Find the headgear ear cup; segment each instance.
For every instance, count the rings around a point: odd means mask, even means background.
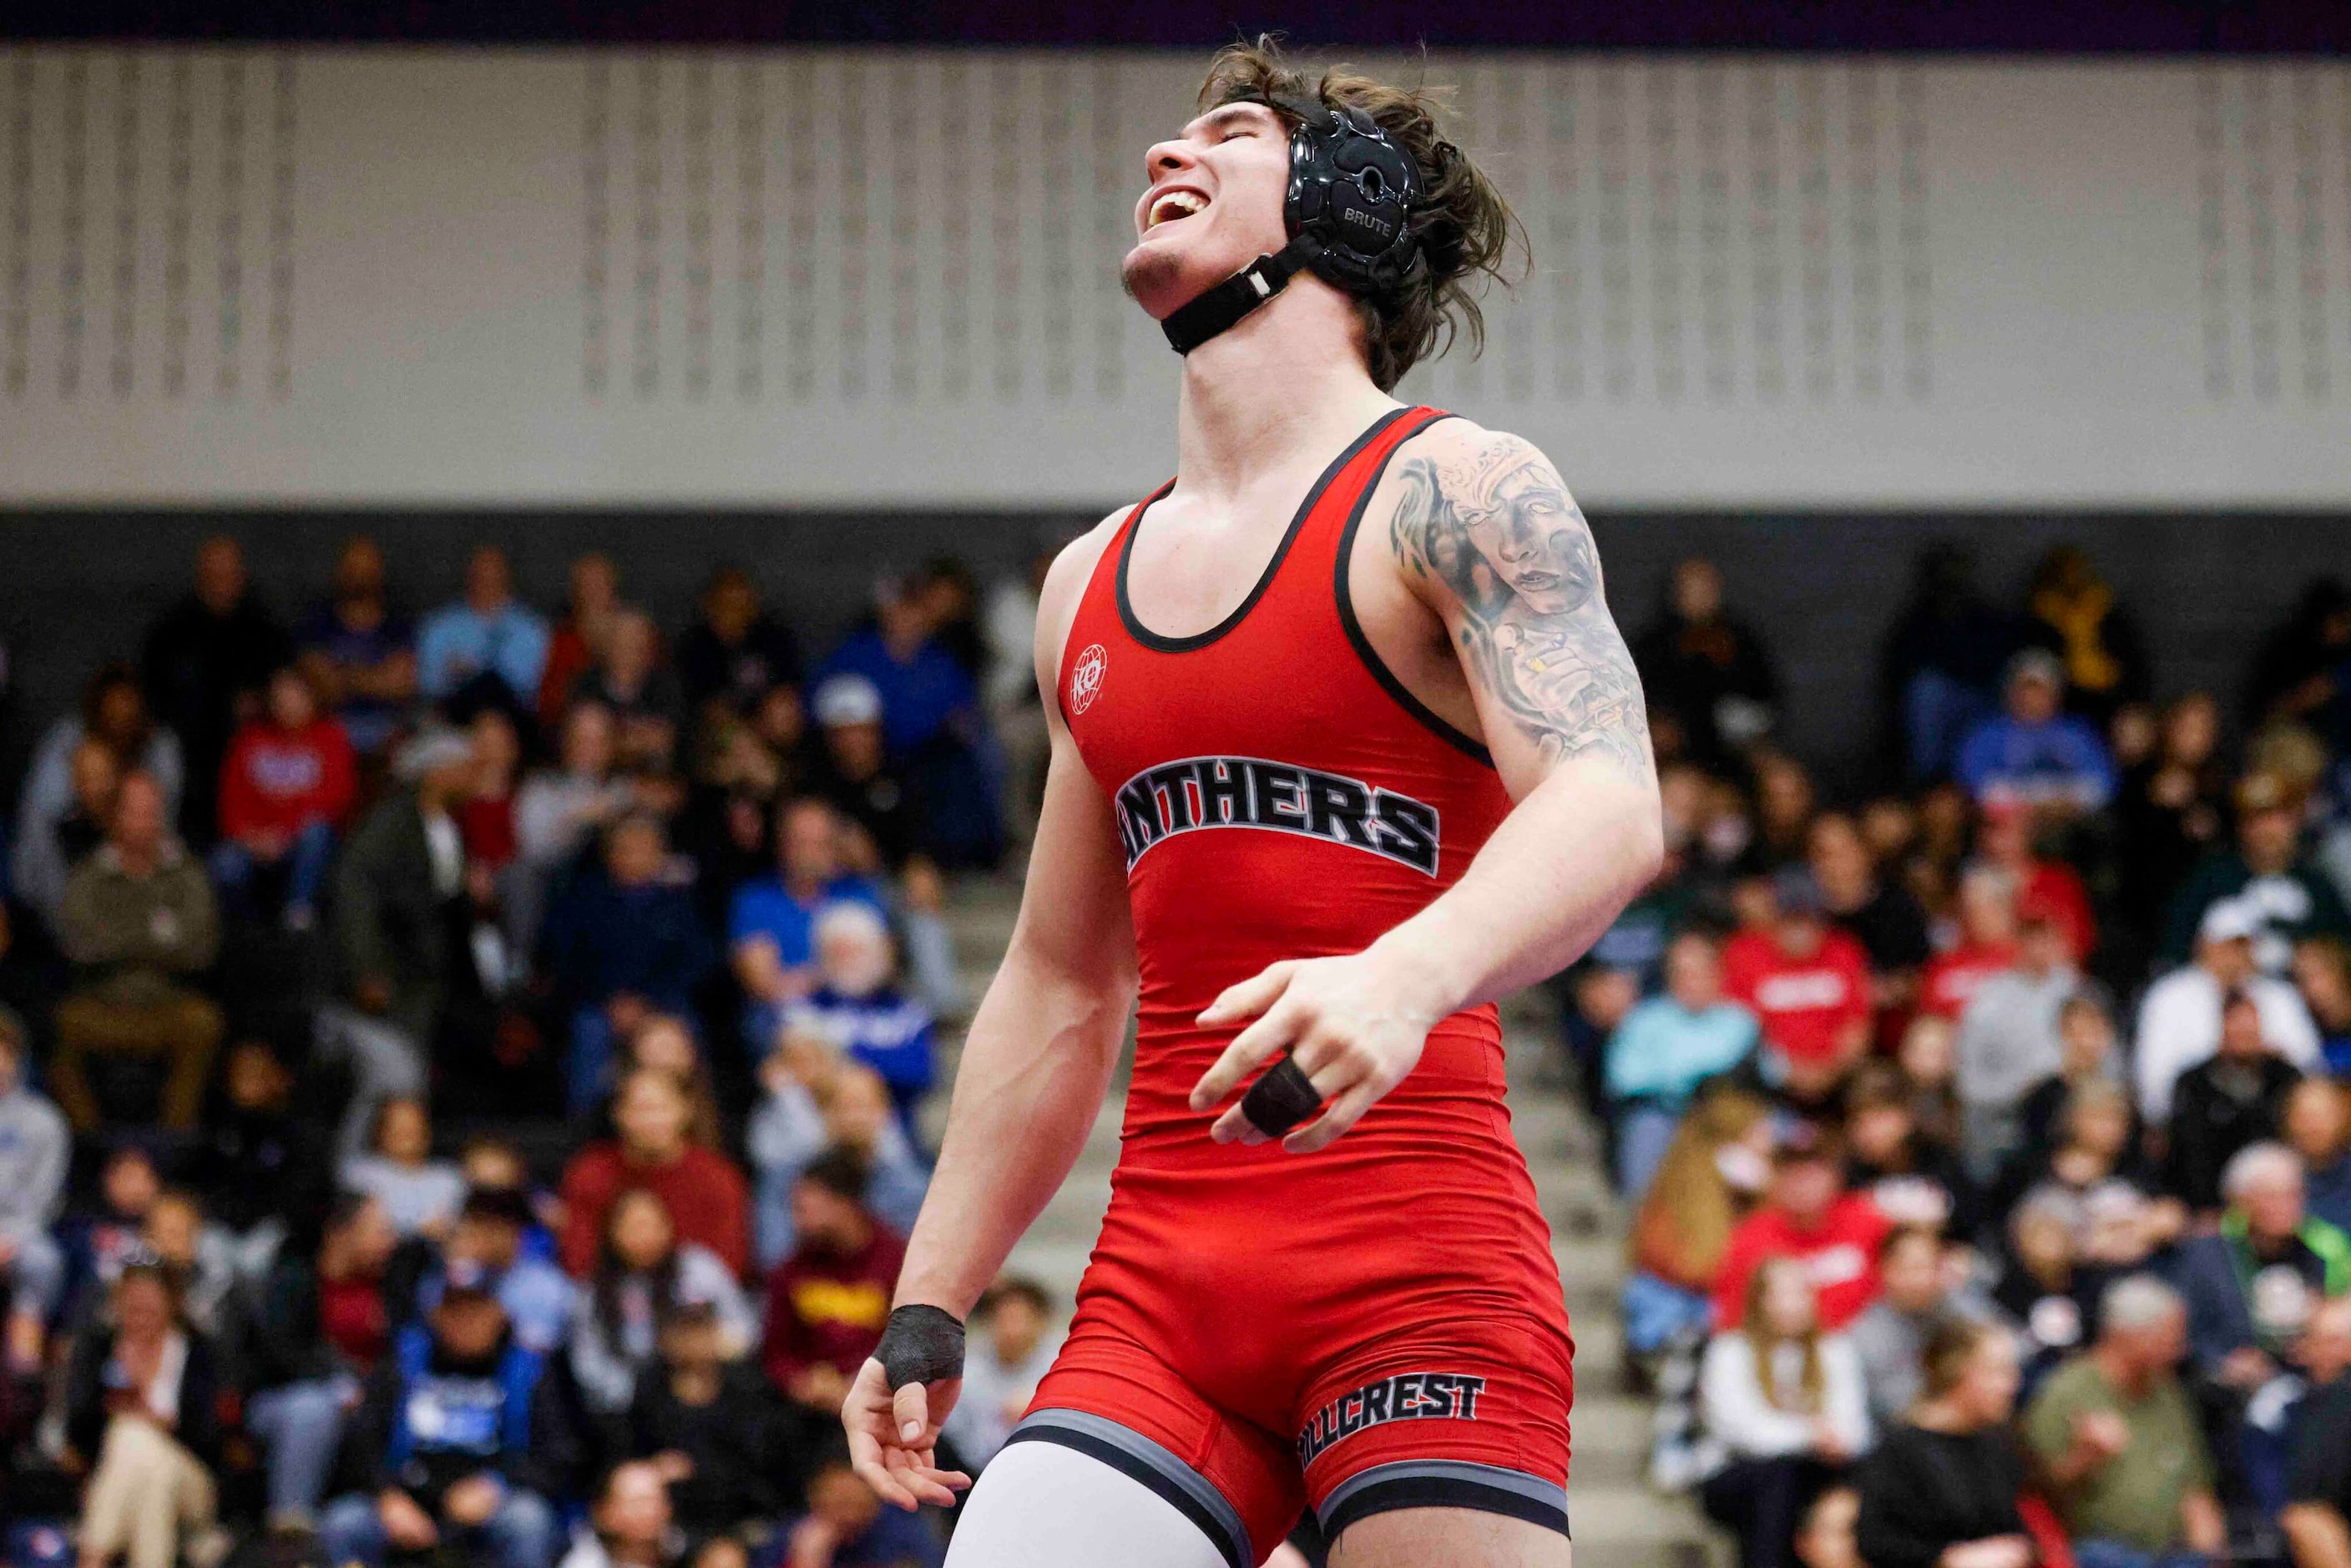
[[[1364,110],[1349,105],[1335,112],[1316,99],[1284,96],[1274,102],[1298,119],[1291,139],[1290,176],[1285,201],[1285,224],[1293,239],[1311,242],[1308,268],[1343,290],[1363,297],[1393,292],[1410,275],[1421,239],[1411,220],[1421,195],[1420,173],[1411,154]]]

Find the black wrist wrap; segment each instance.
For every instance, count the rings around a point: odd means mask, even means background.
[[[965,1354],[965,1330],[962,1322],[940,1308],[925,1304],[910,1304],[893,1311],[873,1355],[883,1365],[893,1392],[909,1383],[927,1384],[962,1376]]]
[[[1292,1058],[1286,1055],[1256,1081],[1241,1102],[1242,1113],[1257,1130],[1269,1138],[1279,1137],[1315,1113],[1322,1103],[1308,1077]]]

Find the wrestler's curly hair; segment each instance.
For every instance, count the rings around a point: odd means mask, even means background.
[[[1473,354],[1482,350],[1486,329],[1478,297],[1489,278],[1509,284],[1505,272],[1512,249],[1526,255],[1523,229],[1499,188],[1444,136],[1438,117],[1450,90],[1428,86],[1397,87],[1335,65],[1317,77],[1285,55],[1274,35],[1261,35],[1253,42],[1234,43],[1216,54],[1197,97],[1200,111],[1240,101],[1268,101],[1281,96],[1319,98],[1324,104],[1364,110],[1416,160],[1425,193],[1412,221],[1421,233],[1424,266],[1416,267],[1398,292],[1354,301],[1367,339],[1371,377],[1383,391],[1391,389],[1414,364],[1446,351],[1458,336],[1467,335]],[[1277,106],[1275,111],[1294,129],[1294,119]]]

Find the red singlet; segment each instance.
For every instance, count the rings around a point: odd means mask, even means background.
[[[1139,624],[1126,595],[1127,562],[1151,502],[1130,513],[1085,587],[1061,658],[1058,697],[1085,765],[1114,804],[1127,864],[1140,969],[1139,1039],[1111,1207],[1079,1294],[1070,1340],[1015,1437],[1081,1448],[1135,1475],[1191,1515],[1239,1568],[1260,1562],[1311,1500],[1331,1535],[1366,1513],[1409,1506],[1477,1507],[1564,1528],[1573,1346],[1549,1233],[1509,1124],[1498,1016],[1490,1004],[1441,1020],[1412,1072],[1334,1145],[1310,1155],[1213,1142],[1187,1094],[1237,1031],[1193,1021],[1221,990],[1279,960],[1357,953],[1453,884],[1511,805],[1483,748],[1417,704],[1377,659],[1354,620],[1344,580],[1349,548],[1379,478],[1399,444],[1443,415],[1416,408],[1386,414],[1323,472],[1241,608],[1207,633],[1168,638]]]

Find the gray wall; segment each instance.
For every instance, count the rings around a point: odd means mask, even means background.
[[[11,505],[1072,507],[1148,486],[1165,471],[1178,361],[1117,285],[1147,149],[1190,116],[1199,55],[1101,50],[0,47],[0,500]],[[1352,57],[1359,68],[1458,88],[1455,138],[1507,191],[1531,246],[1519,287],[1489,294],[1489,350],[1416,369],[1403,391],[1541,444],[1588,504],[1617,508],[2351,507],[2351,150],[2342,134],[2351,62],[1483,52]]]
[[[363,528],[387,546],[398,592],[413,612],[451,598],[473,545],[496,541],[512,551],[526,594],[550,610],[560,601],[566,563],[583,549],[603,549],[621,561],[627,591],[672,626],[684,622],[702,579],[721,560],[745,563],[800,629],[812,655],[857,612],[876,575],[941,552],[959,555],[983,574],[1018,570],[1035,550],[1079,529],[1098,514],[580,513],[141,513],[96,511],[0,513],[0,623],[16,656],[15,695],[0,760],[9,770],[101,658],[133,654],[141,628],[184,587],[192,549],[205,534],[223,529],[245,540],[261,591],[289,616],[315,599],[343,537]],[[1936,537],[1959,537],[1978,549],[1988,589],[2013,596],[2042,550],[2064,539],[2085,545],[2145,622],[2162,694],[2210,685],[2232,697],[2254,644],[2313,574],[2351,574],[2351,517],[2309,516],[2085,515],[2048,517],[1981,514],[1859,517],[1616,513],[1596,518],[1614,605],[1629,632],[1649,623],[1672,560],[1696,550],[1725,564],[1736,609],[1771,640],[1791,694],[1788,737],[1801,755],[1854,779],[1875,742],[1871,694],[1877,643],[1903,601],[1917,549]]]

